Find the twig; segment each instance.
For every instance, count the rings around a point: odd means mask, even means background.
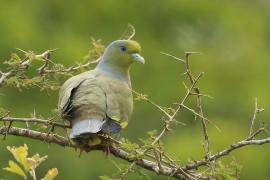
[[[80,65],[75,65],[68,68],[56,70],[52,69],[44,69],[43,72],[46,73],[64,73],[71,72],[75,72],[81,69],[82,68],[86,68],[90,66],[90,65],[97,64],[100,60],[100,58],[97,59],[93,61],[90,61],[86,63],[81,65],[79,64]]]
[[[44,60],[44,65],[43,65],[39,68],[38,69],[39,74],[43,74],[46,67],[47,69],[49,62],[50,62],[54,63],[50,60],[50,58],[53,52],[57,50],[58,49],[51,49],[53,50],[48,50],[43,53],[39,55],[36,55],[36,58],[40,58]]]
[[[153,141],[151,144],[151,146],[153,146],[158,142],[159,142],[162,137],[169,128],[171,121],[172,123],[174,119],[178,112],[181,108],[182,107],[181,104],[183,104],[186,100],[198,81],[202,75],[203,74],[199,74],[199,75],[195,80],[186,94],[181,101],[180,105],[178,107],[174,113],[172,114],[174,115],[168,115],[169,119],[165,121],[164,127],[160,133]],[[133,163],[129,165],[129,166],[124,173],[123,172],[119,178],[119,179],[123,179],[132,169],[136,163],[137,162],[133,162]],[[152,148],[149,148],[142,151],[142,154],[144,154],[149,150]]]
[[[149,103],[165,114],[168,118],[171,118],[171,115],[164,109],[153,101],[148,98],[147,96],[137,92],[138,91],[136,91],[132,89],[131,89],[134,94],[135,94],[141,99]]]
[[[199,110],[199,114],[201,115],[201,119],[203,132],[204,136],[204,144],[206,156],[206,158],[209,158],[210,154],[211,156],[210,150],[209,139],[207,130],[206,125],[205,118],[202,118],[203,117],[204,117],[203,113],[201,100],[201,96],[197,96],[197,106]],[[194,77],[190,68],[189,61],[189,56],[192,54],[196,54],[199,52],[186,52],[185,55],[185,59],[186,71],[188,76],[191,83],[191,84],[194,83]],[[201,94],[199,88],[197,87],[195,87],[194,90],[197,94]]]
[[[100,57],[93,61],[88,61],[87,63],[80,65],[74,65],[70,67],[62,69],[49,69],[48,67],[50,62],[54,64],[56,64],[50,60],[51,54],[57,49],[47,50],[40,54],[36,55],[32,52],[27,52],[21,49],[17,48],[17,49],[25,54],[25,58],[20,62],[19,67],[21,69],[26,69],[30,66],[31,66],[32,59],[42,59],[44,62],[44,64],[40,66],[37,70],[40,75],[44,74],[61,73],[75,72],[82,68],[86,68],[92,65],[92,64],[96,64],[100,61],[101,57]],[[10,71],[4,72],[0,71],[0,87],[3,85],[6,80],[12,77],[17,75],[19,72],[18,70],[13,68],[14,69],[8,70]]]
[[[41,124],[49,126],[48,125],[56,126],[54,127],[70,128],[70,125],[61,124],[61,123],[54,122],[51,120],[47,120],[36,118],[20,118],[8,117],[9,116],[0,118],[0,121],[11,122],[19,122],[28,123],[28,122]]]
[[[179,58],[175,56],[164,52],[159,52],[162,54],[172,58],[183,63],[185,63],[185,60]]]
[[[27,137],[33,139],[44,141],[50,143],[54,143],[64,147],[66,146],[75,147],[74,145],[70,145],[70,144],[67,140],[67,139],[61,136],[54,134],[50,134],[47,138],[47,133],[44,133],[32,130],[22,128],[12,127],[9,128],[5,126],[0,126],[0,134],[5,134],[5,133],[17,136]]]
[[[261,127],[263,128],[260,128],[257,130],[246,139],[246,140],[250,140],[254,139],[257,135],[265,131],[265,127]]]
[[[248,137],[251,137],[254,131],[254,127],[257,116],[260,112],[265,111],[263,110],[265,109],[261,108],[258,107],[257,98],[255,98],[255,106],[253,115],[250,126],[249,135]]]
[[[270,137],[267,138],[258,140],[246,140],[240,141],[236,143],[232,144],[227,148],[211,156],[207,159],[200,160],[195,162],[194,164],[183,167],[184,170],[187,170],[196,169],[201,166],[206,164],[211,161],[215,161],[220,158],[224,156],[229,155],[229,153],[235,150],[248,145],[262,145],[268,143],[270,143]]]
[[[255,98],[255,105],[253,117],[251,121],[249,135],[249,137],[252,135],[255,121],[256,119],[256,117],[258,113],[258,107],[257,98]]]
[[[21,69],[27,69],[31,64],[31,60],[33,57],[32,53],[31,52],[27,52],[18,48],[17,48],[18,50],[23,52],[24,54],[25,52],[25,58],[19,63],[19,67]],[[1,75],[0,80],[0,86],[2,86],[7,79],[11,77],[16,76],[16,75],[18,71],[17,69],[18,67],[17,67],[15,68],[14,68],[4,73],[5,72],[1,72],[0,75]],[[49,54],[50,54],[55,50],[48,50],[44,52],[39,55],[36,55],[37,58],[44,58],[49,56]]]
[[[127,28],[126,29],[120,38],[120,39],[129,40],[133,38],[135,36],[136,32],[135,28],[132,24],[128,24]]]

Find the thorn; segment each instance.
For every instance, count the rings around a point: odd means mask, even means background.
[[[15,48],[15,49],[24,53],[26,54],[29,53],[19,48]]]
[[[82,154],[84,151],[85,150],[81,147],[80,146],[79,154],[79,158],[81,158]]]
[[[185,126],[186,126],[186,124],[182,122],[175,120],[175,123],[178,124]]]
[[[47,51],[53,52],[57,50],[59,50],[59,48],[55,48]]]
[[[40,58],[46,61],[50,61],[49,58],[50,60],[50,55],[55,51],[59,49],[57,48],[49,50],[48,50],[44,52],[41,54],[36,55],[36,58]]]
[[[33,118],[36,118],[36,112],[34,107]]]
[[[186,90],[190,90],[189,89],[185,83],[186,82],[183,82],[183,86],[184,86]]]
[[[180,75],[183,76],[184,76],[188,74],[188,72],[185,72]]]
[[[162,54],[172,58],[176,60],[184,63],[185,61],[184,60],[177,57],[168,53],[163,52],[159,52]]]
[[[262,108],[258,108],[257,111],[257,113],[260,113],[264,111],[266,109]]]
[[[104,147],[103,151],[103,153],[104,151],[107,158],[110,153],[110,148],[108,144],[107,143]]]
[[[188,55],[197,54],[203,54],[200,52],[194,52],[190,51],[192,52],[185,52],[185,55],[190,56]]]

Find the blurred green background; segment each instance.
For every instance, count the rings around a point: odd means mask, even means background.
[[[211,95],[215,99],[204,99],[205,115],[220,127],[221,132],[217,131],[214,126],[208,125],[212,152],[222,149],[231,143],[246,137],[253,112],[254,104],[254,98],[258,96],[258,103],[267,110],[258,119],[268,122],[270,103],[269,93],[270,63],[270,3],[266,0],[225,1],[213,0],[208,1],[194,0],[141,1],[131,0],[102,0],[80,1],[17,0],[7,1],[1,0],[0,5],[0,52],[1,62],[8,59],[11,52],[18,48],[29,50],[39,53],[52,48],[60,48],[53,56],[54,61],[67,65],[80,62],[89,50],[91,37],[100,38],[106,45],[121,36],[129,22],[136,27],[136,40],[140,42],[146,62],[144,66],[137,64],[131,70],[134,90],[148,94],[157,103],[164,106],[169,106],[186,92],[182,84],[185,77],[181,74],[185,71],[182,65],[165,56],[160,54],[161,50],[182,57],[185,51],[198,51],[203,53],[192,57],[192,67],[196,73],[204,71],[205,75],[199,84],[203,92]],[[21,145],[27,142],[31,153],[39,152],[42,156],[48,154],[49,158],[38,170],[39,176],[43,176],[48,168],[57,167],[59,171],[58,179],[97,179],[101,175],[109,175],[118,171],[113,162],[125,163],[110,156],[106,157],[102,152],[92,152],[79,158],[78,153],[71,149],[43,143],[23,138],[8,136],[6,141],[0,140],[0,177],[9,180],[18,177],[1,170],[12,157],[6,149],[7,145]],[[174,131],[163,139],[167,151],[183,163],[189,158],[198,159],[202,158],[203,149],[201,145],[202,137],[200,122],[188,113],[184,112],[176,118],[188,125],[174,127]],[[0,88],[0,106],[11,111],[13,116],[28,116],[35,109],[38,115],[49,116],[57,103],[57,91],[49,96],[37,89],[25,90],[21,92],[12,88]],[[231,157],[223,159],[228,162],[234,159],[243,166],[241,179],[258,179],[262,180],[270,178],[270,145],[246,147],[233,153]],[[133,117],[128,127],[121,135],[134,141],[146,137],[146,132],[155,129],[161,129],[161,113],[147,103],[141,102],[136,102]],[[147,172],[154,179],[165,179],[167,178]],[[126,179],[138,179],[138,176],[131,175]]]

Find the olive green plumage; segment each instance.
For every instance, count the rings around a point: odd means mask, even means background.
[[[95,138],[97,133],[114,134],[120,132],[121,129],[126,127],[128,121],[131,115],[133,107],[133,102],[129,72],[130,65],[134,62],[138,61],[144,64],[144,59],[138,54],[141,50],[140,46],[137,42],[129,40],[118,40],[111,43],[106,49],[99,63],[95,69],[87,72],[82,73],[67,80],[63,85],[60,90],[58,107],[63,118],[71,122],[72,129],[70,135],[71,138],[77,140],[84,139],[88,139],[91,145],[101,143]]]

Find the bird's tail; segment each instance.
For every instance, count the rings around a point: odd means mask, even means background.
[[[79,120],[81,121],[76,121],[72,123],[72,129],[70,134],[70,138],[73,139],[80,137],[82,137],[86,135],[93,134],[97,133],[97,132],[101,131],[101,129],[104,123],[104,121],[100,120]]]
[[[95,134],[102,130],[101,129],[104,123],[104,121],[100,120],[81,120],[77,121],[73,121],[72,123],[72,127],[71,131],[70,136],[71,139],[79,142],[81,141],[87,141],[87,143],[85,142],[87,144],[91,146],[93,146],[97,145],[101,143],[101,139]]]
[[[90,119],[92,120],[86,119],[88,120],[78,120],[72,121],[72,127],[70,135],[70,139],[74,140],[78,142],[85,141],[89,142],[87,143],[84,142],[84,144],[88,144],[91,146],[98,145],[99,143],[100,145],[102,140],[97,136],[97,133],[100,132],[110,134],[114,134],[120,132],[121,128],[120,124],[111,119],[104,120],[100,120]]]

